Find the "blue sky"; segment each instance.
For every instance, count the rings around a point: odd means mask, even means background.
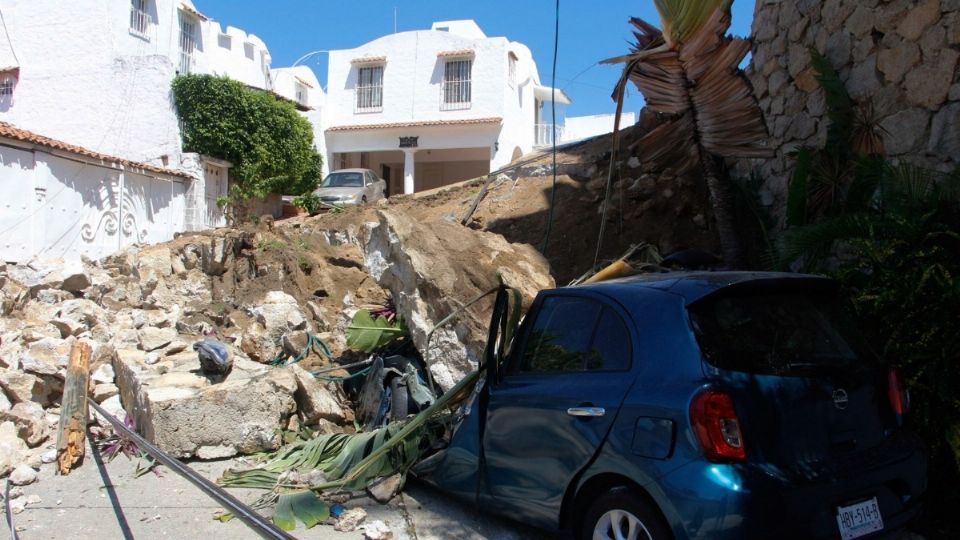
[[[193,0],[198,10],[225,25],[235,26],[262,38],[270,49],[274,67],[288,66],[306,53],[316,50],[353,48],[394,31],[394,10],[397,31],[428,29],[434,20],[474,19],[488,36],[502,36],[526,44],[532,50],[544,85],[551,81],[555,0],[480,0],[471,2],[446,0],[271,0]],[[619,67],[596,64],[600,60],[626,53],[631,37],[629,16],[637,16],[660,26],[652,0],[561,0],[557,85],[568,93],[574,102],[566,110],[566,116],[611,113],[616,109],[609,95],[619,75]],[[748,35],[754,7],[753,0],[736,0],[734,4],[732,34]],[[304,63],[314,69],[322,84],[326,86],[326,54],[317,54]],[[631,86],[625,111],[638,111],[643,102],[635,88]]]

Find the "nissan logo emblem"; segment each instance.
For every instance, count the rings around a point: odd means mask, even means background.
[[[833,402],[836,408],[842,410],[846,409],[848,405],[849,400],[848,393],[843,389],[835,389],[832,395]]]

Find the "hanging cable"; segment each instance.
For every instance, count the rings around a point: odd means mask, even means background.
[[[549,208],[547,219],[545,234],[539,250],[545,257],[552,229],[552,225],[556,201],[557,171],[557,128],[556,124],[557,120],[556,115],[556,74],[558,51],[559,35],[560,13],[560,0],[556,0],[555,11],[555,28],[551,83],[552,145],[552,168],[553,174]]]

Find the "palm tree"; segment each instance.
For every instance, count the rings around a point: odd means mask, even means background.
[[[751,41],[727,36],[732,0],[654,0],[663,25],[661,30],[638,18],[631,18],[636,42],[630,54],[604,61],[604,63],[625,63],[625,68],[614,94],[620,106],[627,81],[633,81],[645,97],[647,107],[668,117],[667,121],[647,134],[637,143],[643,159],[682,174],[698,168],[705,178],[709,191],[724,260],[731,266],[742,266],[745,253],[735,228],[733,191],[730,183],[722,179],[716,158],[759,158],[772,156],[771,150],[764,145],[767,134],[765,122],[748,80],[738,66],[750,49]]]

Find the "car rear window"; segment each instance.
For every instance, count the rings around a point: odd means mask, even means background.
[[[695,334],[705,359],[717,368],[761,374],[798,375],[859,366],[858,360],[871,354],[842,308],[834,298],[825,294],[768,293],[723,295],[708,298],[691,306],[690,313]]]

